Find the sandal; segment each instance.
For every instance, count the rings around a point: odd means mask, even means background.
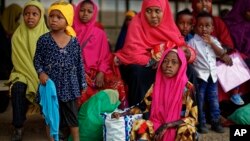
[[[230,99],[234,104],[239,105],[243,105],[244,103],[244,102],[239,94],[235,94],[233,95],[232,95]]]

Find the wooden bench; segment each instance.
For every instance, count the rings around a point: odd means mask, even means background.
[[[9,90],[9,86],[6,85],[6,82],[9,80],[0,80],[0,91],[8,91]]]

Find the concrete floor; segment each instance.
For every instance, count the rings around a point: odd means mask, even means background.
[[[24,126],[24,132],[23,141],[47,141],[46,135],[45,128],[41,115],[37,114],[38,115],[35,115],[28,117],[26,122]],[[10,141],[11,127],[12,114],[11,105],[9,105],[8,109],[3,113],[0,114],[0,141]],[[229,128],[225,128],[226,130],[226,132],[222,134],[219,134],[210,130],[208,134],[200,134],[200,138],[199,141],[229,141]]]

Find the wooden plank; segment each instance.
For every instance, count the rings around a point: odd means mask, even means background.
[[[6,85],[6,82],[9,80],[0,80],[0,91],[8,91],[9,90],[9,86]]]

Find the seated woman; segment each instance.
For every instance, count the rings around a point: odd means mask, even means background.
[[[193,90],[193,86],[188,80],[186,74],[187,64],[186,59],[184,53],[181,48],[168,49],[163,55],[159,63],[156,75],[156,80],[147,93],[146,96],[142,102],[123,113],[113,113],[113,117],[117,118],[120,116],[127,114],[144,113],[150,111],[150,116],[149,120],[153,123],[155,134],[154,139],[158,141],[164,141],[185,140],[192,141],[196,139],[196,131],[195,126],[197,122],[197,107],[194,99]]]

